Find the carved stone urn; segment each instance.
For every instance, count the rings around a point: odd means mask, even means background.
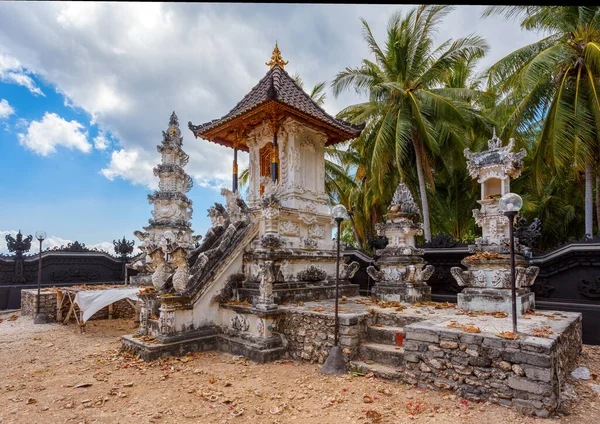
[[[385,248],[376,250],[376,264],[367,268],[368,275],[376,281],[373,291],[374,298],[387,301],[398,301],[414,303],[431,299],[431,288],[425,283],[434,272],[434,267],[430,265],[425,266],[425,262],[423,258],[424,251],[415,247],[415,236],[423,233],[422,224],[418,221],[420,213],[419,209],[407,187],[401,183],[396,190],[391,204],[388,209],[386,224],[378,224],[376,229],[378,234],[384,234],[390,242]]]

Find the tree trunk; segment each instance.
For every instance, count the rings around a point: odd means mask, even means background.
[[[421,149],[417,141],[413,135],[413,144],[415,152],[416,160],[416,165],[418,177],[422,209],[423,215],[423,219],[424,237],[426,242],[431,241],[431,230],[429,216],[429,212],[425,181],[422,166]]]
[[[600,232],[600,175],[597,171],[596,174],[596,199],[595,197],[596,203],[596,222],[599,234]]]
[[[593,236],[593,198],[592,191],[593,187],[592,178],[593,177],[592,168],[590,162],[588,161],[585,168],[585,231],[586,235]]]

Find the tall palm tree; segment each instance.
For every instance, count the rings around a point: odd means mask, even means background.
[[[500,105],[513,104],[513,112],[501,132],[508,137],[516,130],[541,130],[534,159],[535,177],[539,194],[543,191],[544,176],[551,172],[555,174],[559,169],[585,172],[585,234],[592,234],[593,225],[592,172],[599,162],[600,134],[600,6],[498,6],[488,8],[483,15],[500,14],[510,18],[521,18],[521,27],[530,30],[544,31],[546,35],[543,39],[514,51],[489,68],[489,82],[504,98]]]
[[[470,57],[483,55],[488,47],[483,38],[472,35],[455,41],[449,40],[434,48],[434,34],[440,22],[453,8],[447,6],[423,5],[412,10],[405,16],[396,13],[389,19],[386,43],[382,49],[376,41],[367,22],[363,19],[364,38],[376,60],[363,59],[361,67],[355,68],[348,67],[337,75],[332,84],[335,96],[352,87],[357,93],[367,96],[367,101],[348,107],[338,114],[354,123],[366,123],[366,127],[359,139],[363,152],[371,161],[372,183],[381,195],[389,191],[389,177],[394,174],[398,175],[408,183],[415,178],[411,172],[416,171],[424,222],[425,240],[431,240],[431,229],[427,194],[426,177],[432,190],[435,189],[430,161],[441,154],[439,141],[440,134],[452,134],[454,140],[464,140],[463,130],[479,116],[462,101],[473,93],[465,88],[442,87],[442,83],[451,68],[458,62]]]

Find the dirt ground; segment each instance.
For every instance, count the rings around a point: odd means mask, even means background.
[[[11,314],[0,314],[0,400],[0,423],[316,423],[403,423],[407,422],[438,423],[531,423],[539,421],[502,406],[466,401],[450,393],[426,391],[401,383],[390,383],[368,376],[351,375],[336,377],[320,375],[318,365],[286,360],[260,365],[232,355],[211,352],[145,363],[119,352],[121,335],[134,333],[135,327],[131,320],[89,321],[86,334],[80,334],[77,325],[50,324],[34,326],[30,317],[10,318]],[[551,420],[563,423],[600,423],[600,394],[593,389],[593,384],[600,385],[600,347],[585,346],[579,363],[594,374],[592,381],[569,380],[564,412]]]

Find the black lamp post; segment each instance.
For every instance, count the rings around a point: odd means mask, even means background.
[[[40,244],[39,256],[38,263],[38,286],[37,297],[36,314],[34,318],[34,324],[43,324],[47,323],[47,318],[45,314],[40,314],[41,285],[42,258],[42,241],[46,238],[46,234],[43,230],[36,231],[35,237],[39,240]]]
[[[339,287],[340,244],[340,229],[341,223],[347,216],[347,209],[342,205],[337,205],[332,208],[332,215],[337,224],[337,244],[336,267],[336,284],[335,309],[334,345],[320,371],[324,374],[333,375],[342,375],[347,373],[347,368],[343,358],[342,351],[338,344],[339,336],[339,320],[338,309]]]
[[[517,313],[516,290],[515,255],[514,230],[514,218],[518,213],[522,206],[523,201],[519,195],[512,193],[507,193],[499,200],[499,209],[503,211],[509,222],[509,238],[510,246],[511,268],[511,280],[512,302],[512,313],[513,333],[517,335]]]

